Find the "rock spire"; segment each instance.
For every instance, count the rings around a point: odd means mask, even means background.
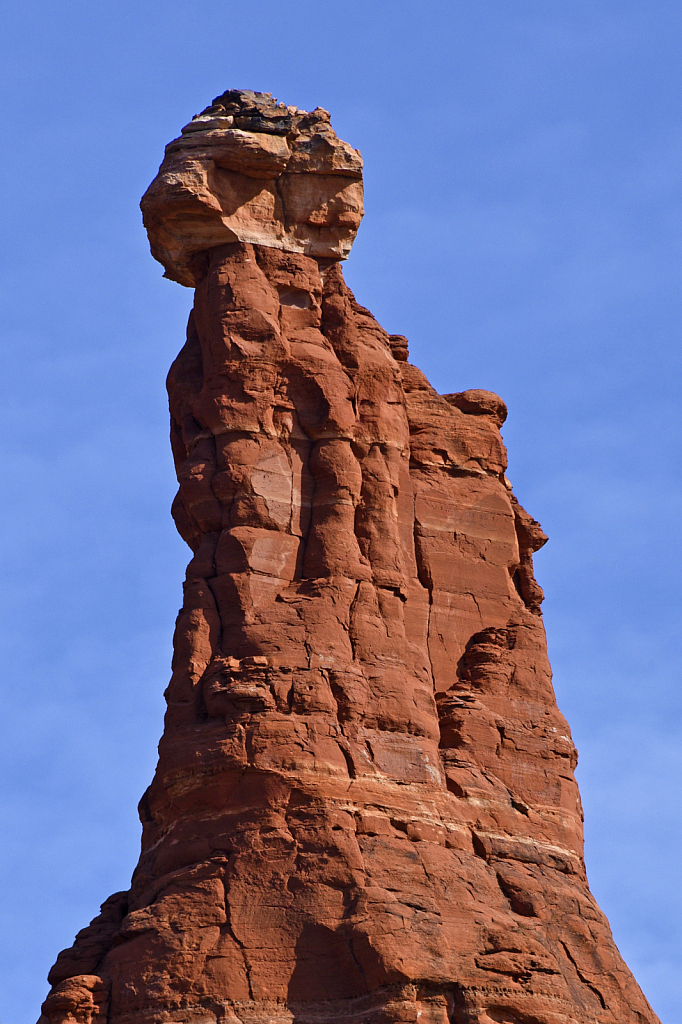
[[[172,510],[178,529],[192,550],[176,631],[166,719],[155,777],[140,803],[143,849],[128,892],[114,894],[54,965],[40,1024],[652,1024],[657,1020],[621,959],[586,881],[575,749],[553,693],[532,556],[547,538],[511,493],[500,429],[507,412],[501,398],[480,389],[440,396],[409,361],[406,338],[388,335],[345,286],[341,270],[363,213],[360,154],[335,136],[326,110],[304,112],[259,93],[230,90],[189,123],[171,145],[141,205],[153,252],[170,278],[196,290],[186,343],[168,374],[172,442],[180,488]]]

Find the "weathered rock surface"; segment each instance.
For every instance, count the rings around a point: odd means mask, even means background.
[[[407,360],[407,340],[386,333],[345,287],[340,266],[360,216],[337,217],[317,177],[360,188],[359,157],[332,134],[327,119],[277,106],[267,95],[226,93],[175,145],[143,202],[154,251],[172,277],[197,287],[186,343],[169,374],[172,440],[180,487],[172,514],[192,552],[177,626],[166,722],[155,778],[141,801],[142,853],[129,893],[115,894],[53,967],[41,1024],[267,1024],[337,1022],[396,1024],[652,1024],[657,1020],[624,964],[586,882],[574,746],[553,694],[532,555],[547,538],[511,494],[499,428],[507,412],[499,397],[478,389],[441,397]],[[272,205],[258,223],[251,198],[228,213],[211,162],[268,193],[283,177],[328,218],[317,235]]]
[[[328,112],[320,107],[310,113],[279,103],[269,95],[231,89],[182,129],[181,136],[167,145],[165,158],[141,205],[153,255],[164,265],[167,277],[191,287],[196,283],[191,264],[193,253],[236,240],[318,257],[347,258],[363,213],[362,161],[359,153],[334,134]]]

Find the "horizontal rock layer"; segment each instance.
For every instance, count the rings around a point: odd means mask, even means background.
[[[574,744],[554,698],[531,556],[547,538],[511,494],[500,428],[507,411],[499,397],[478,389],[441,397],[407,360],[407,340],[387,334],[345,286],[338,260],[236,239],[187,255],[187,275],[197,287],[186,343],[169,374],[173,448],[180,486],[172,514],[192,551],[177,627],[165,729],[155,778],[141,801],[142,853],[129,892],[114,895],[54,966],[41,1024],[318,1024],[331,1021],[364,1024],[653,1024],[656,1018],[627,970],[586,882]],[[205,117],[234,117],[225,105]]]

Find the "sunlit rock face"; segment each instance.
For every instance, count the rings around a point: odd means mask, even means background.
[[[321,258],[347,258],[363,214],[362,161],[359,152],[335,136],[328,113],[320,107],[310,113],[277,102],[269,95],[231,89],[182,129],[181,135],[167,146],[164,161],[141,203],[153,255],[163,264],[168,278],[193,287],[196,281],[190,265],[194,253],[229,242],[241,241]]]
[[[197,289],[186,342],[169,373],[171,437],[180,487],[172,510],[178,529],[192,550],[176,632],[166,720],[156,775],[140,804],[142,852],[129,892],[114,894],[53,967],[41,1024],[418,1024],[655,1024],[655,1017],[621,959],[585,878],[575,749],[554,698],[532,556],[547,538],[512,495],[500,431],[507,411],[500,397],[479,389],[439,395],[408,359],[407,339],[387,334],[347,289],[340,270],[361,215],[360,156],[333,135],[325,112],[303,113],[257,93],[225,93],[170,146],[160,173],[142,202],[154,252],[170,276]]]

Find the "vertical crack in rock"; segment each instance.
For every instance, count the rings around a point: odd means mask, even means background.
[[[143,848],[129,891],[112,896],[54,966],[40,1024],[332,1024],[491,1024],[655,1024],[655,1016],[627,970],[586,884],[575,752],[567,724],[555,704],[532,556],[547,538],[511,494],[500,430],[507,410],[499,397],[478,389],[440,396],[408,358],[407,339],[386,333],[346,287],[341,268],[363,215],[360,154],[335,136],[327,111],[286,107],[267,94],[229,89],[189,123],[171,144],[141,206],[152,249],[169,278],[196,290],[187,339],[168,376],[172,446],[180,487],[171,512],[192,552],[175,632],[168,706],[156,775],[140,803]]]
[[[253,989],[251,979],[251,968],[248,957],[248,952],[247,948],[241,940],[237,937],[232,926],[230,913],[229,893],[225,901],[226,920],[225,927],[227,932],[242,954],[244,967],[248,989],[249,999],[254,1000]]]
[[[561,944],[568,958],[574,966],[580,980],[591,989],[598,998],[603,1010],[607,1008],[604,998],[600,991],[589,979],[585,977],[566,943],[562,941]]]
[[[419,528],[415,514],[413,521],[413,542],[417,573],[417,580],[426,593],[428,601],[425,634],[426,640],[425,648],[428,662],[430,676],[435,690],[435,679],[432,660],[431,659],[429,639],[431,630],[431,617],[433,605],[433,582],[426,568],[425,560],[422,553],[420,541]]]

